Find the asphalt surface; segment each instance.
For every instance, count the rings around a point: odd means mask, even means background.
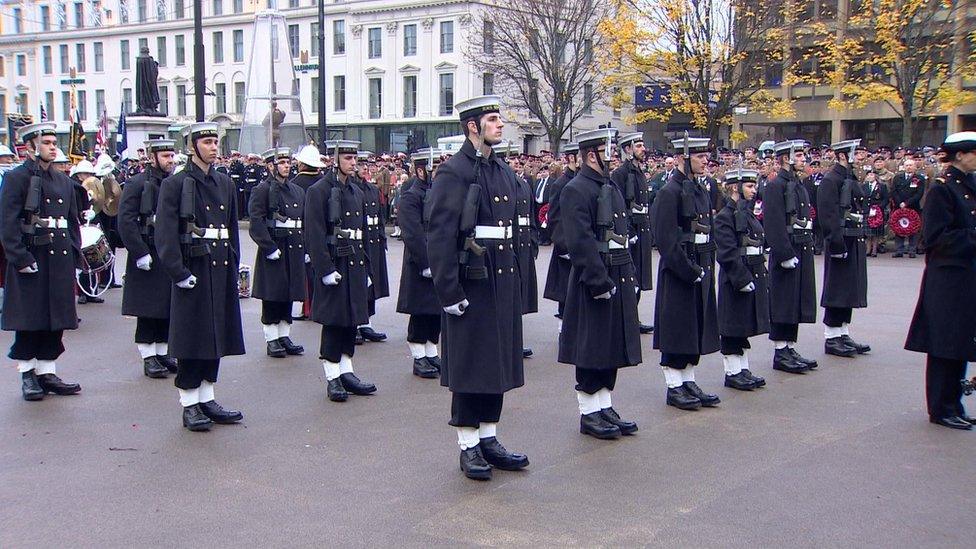
[[[641,426],[636,436],[609,442],[580,436],[572,367],[556,363],[555,303],[542,300],[540,312],[525,319],[525,339],[536,355],[525,362],[526,385],[507,394],[498,438],[511,449],[527,453],[532,464],[523,472],[496,471],[491,483],[469,481],[459,472],[455,430],[448,425],[450,394],[436,382],[413,377],[405,339],[406,317],[395,312],[395,297],[380,301],[373,325],[390,339],[358,348],[353,364],[359,376],[378,385],[378,393],[339,404],[328,402],[318,351],[319,326],[297,321],[291,337],[307,349],[305,357],[273,359],[266,356],[256,299],[241,300],[248,354],[223,361],[216,400],[246,413],[244,423],[192,434],[181,427],[179,401],[171,380],[145,379],[132,338],[135,320],[119,316],[121,289],[108,292],[106,304],[80,306],[81,328],[68,334],[58,374],[83,386],[82,394],[30,403],[21,400],[18,377],[10,360],[0,383],[0,547],[224,547],[517,545],[521,546],[922,547],[971,547],[976,435],[929,425],[924,409],[924,357],[901,349],[918,292],[923,259],[871,259],[869,309],[854,312],[853,336],[874,346],[871,354],[850,360],[824,356],[822,324],[801,326],[800,351],[821,361],[819,371],[796,376],[771,370],[772,345],[763,337],[753,338],[752,370],[768,379],[767,388],[747,394],[724,389],[720,354],[706,356],[696,371],[700,386],[722,397],[719,408],[688,413],[665,406],[663,377],[649,336],[644,336],[644,365],[622,370],[614,396],[615,409]],[[391,288],[397,287],[403,245],[390,239]],[[642,319],[652,319],[653,295],[646,292],[640,306]],[[537,262],[543,286],[550,249],[544,248]],[[255,248],[244,232],[245,258],[253,258]],[[4,331],[0,344],[6,350],[13,337]]]

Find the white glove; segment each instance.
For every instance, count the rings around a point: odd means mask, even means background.
[[[463,315],[466,309],[469,305],[469,301],[465,299],[460,302],[448,307],[444,307],[443,310],[447,313],[455,316],[459,316]]]
[[[749,282],[747,285],[742,288],[739,289],[740,292],[744,292],[747,293],[755,291],[755,285],[753,282]]]
[[[29,274],[38,273],[38,266],[36,262],[29,265],[18,270],[19,273]]]
[[[559,256],[559,257],[566,260],[570,260],[571,259],[569,254],[563,254]]]
[[[848,252],[843,252],[845,253],[837,254],[831,254],[830,257],[836,259],[846,259],[848,256]]]
[[[608,291],[604,293],[593,297],[595,298],[593,299],[600,300],[608,300],[610,299],[612,295],[611,291]]]
[[[630,244],[636,244],[638,240],[638,236],[635,235],[629,239]]]
[[[432,272],[430,268],[425,268],[421,273],[421,275],[425,278],[432,278]]]
[[[367,276],[366,283],[367,287],[373,286],[372,285],[372,281],[370,276]]]
[[[700,275],[695,279],[694,283],[699,283],[703,281],[705,274],[706,274],[704,269],[700,268],[701,270]]]
[[[85,220],[90,223],[95,217],[96,215],[93,209],[87,209],[89,210],[85,210],[84,215]]]
[[[266,257],[267,259],[273,261],[280,259],[282,254],[281,255],[281,250],[277,249],[275,251],[270,254],[269,253]]]
[[[136,267],[141,270],[148,271],[151,269],[152,259],[150,254],[146,254],[136,260]]]
[[[311,262],[311,259],[309,254],[305,254],[304,257],[304,261],[306,264]]]
[[[547,222],[542,222],[540,225],[540,227],[544,229],[547,228]]]
[[[799,263],[799,259],[795,257],[787,260],[780,263],[780,266],[785,269],[793,269],[797,267]]]
[[[335,271],[321,278],[324,285],[329,286],[333,286],[338,285],[342,278],[341,274]]]
[[[191,274],[188,278],[175,284],[177,285],[177,287],[184,289],[191,289],[195,287],[197,280],[195,276]]]

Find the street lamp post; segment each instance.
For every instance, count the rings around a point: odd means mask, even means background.
[[[205,110],[205,65],[202,26],[202,0],[194,0],[194,47],[193,51],[194,65],[194,83],[195,117],[197,122],[204,122]]]
[[[325,28],[325,10],[324,8],[325,0],[318,0],[318,34],[317,38],[318,46],[318,107],[318,144],[320,153],[326,155],[328,151],[325,142],[328,137],[327,131],[326,94],[326,83]]]

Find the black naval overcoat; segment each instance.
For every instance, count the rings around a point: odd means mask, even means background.
[[[518,217],[517,222],[517,262],[520,273],[522,304],[522,314],[534,313],[538,311],[538,282],[535,261],[538,254],[538,245],[535,241],[532,234],[532,205],[533,197],[532,190],[527,181],[520,178],[515,178],[518,186],[516,208]]]
[[[312,171],[308,172],[299,172],[289,181],[299,187],[304,191],[307,192],[310,187],[320,179],[323,177],[322,174],[316,171]]]
[[[786,194],[791,185],[787,184],[792,174],[781,169],[775,177],[767,182],[763,196],[763,222],[767,245],[771,249],[769,257],[770,317],[772,323],[791,324],[816,322],[817,308],[814,257],[814,246],[812,240],[812,230],[808,242],[795,244],[796,238],[788,232],[792,226],[786,208]],[[794,189],[797,211],[795,215],[800,218],[809,219],[810,200],[803,185],[796,182]],[[793,269],[784,269],[780,263],[794,257],[799,258],[799,265]]]
[[[681,215],[682,192],[693,193],[694,214],[701,225],[712,225],[712,200],[707,190],[701,185],[689,179],[679,170],[674,170],[671,179],[656,195],[652,218],[654,236],[660,255],[654,317],[653,347],[670,354],[704,355],[717,351],[719,347],[717,308],[714,280],[714,250],[706,251],[714,242],[706,244],[682,243],[683,235],[689,235],[693,219]],[[699,266],[705,271],[701,282],[695,282],[701,273]]]
[[[178,359],[218,359],[223,356],[240,355],[245,353],[239,299],[239,260],[240,248],[237,209],[237,190],[229,177],[211,168],[206,174],[191,160],[183,170],[162,180],[157,208],[155,240],[161,264],[173,284],[171,291],[169,354]],[[195,206],[196,225],[201,228],[228,229],[229,238],[221,241],[194,239],[192,253],[186,254],[180,238],[180,209],[182,188],[187,177],[195,180]],[[189,289],[178,288],[175,284],[188,278],[192,273],[197,279],[196,286]],[[203,250],[209,252],[197,256]]]
[[[424,270],[430,268],[427,253],[427,239],[424,221],[424,209],[430,187],[427,181],[418,178],[407,192],[402,193],[399,200],[397,221],[400,227],[404,249],[397,304],[397,312],[405,314],[428,315],[440,315],[442,310],[434,289],[433,279],[422,276]]]
[[[311,186],[306,196],[305,211],[305,235],[307,248],[315,274],[311,317],[314,322],[327,326],[342,327],[356,327],[368,323],[367,305],[369,294],[367,283],[370,270],[368,255],[365,250],[363,241],[340,238],[330,241],[335,225],[329,220],[329,204],[333,187],[340,188],[339,229],[365,232],[365,198],[359,187],[348,178],[346,183],[341,183],[333,172]],[[342,277],[338,285],[326,286],[321,278],[337,271]]]
[[[717,261],[719,265],[718,308],[719,334],[726,337],[749,337],[760,334],[768,333],[770,327],[769,314],[768,275],[762,250],[764,245],[763,226],[755,216],[752,202],[740,199],[737,203],[729,200],[714,218],[713,234],[717,248]],[[743,236],[758,244],[752,245],[760,250],[758,255],[744,255]],[[751,282],[756,286],[753,292],[739,291]]]
[[[925,266],[918,301],[905,346],[907,350],[921,352],[942,358],[972,362],[976,359],[976,251],[976,178],[950,166],[941,179],[934,182],[928,194],[923,212],[923,228],[926,245]]]
[[[261,300],[280,302],[303,301],[306,297],[304,228],[276,228],[272,208],[276,208],[278,214],[292,220],[302,221],[305,205],[305,193],[299,186],[289,182],[282,182],[268,178],[252,189],[248,208],[249,222],[249,234],[258,247],[256,254],[253,273],[252,296]],[[277,249],[282,253],[278,260],[271,260],[266,257]],[[271,203],[272,197],[277,201],[277,206]]]
[[[441,383],[453,392],[468,393],[500,394],[524,384],[520,272],[512,240],[483,240],[478,243],[486,248],[482,256],[472,255],[467,265],[460,264],[464,238],[460,231],[460,220],[469,186],[477,181],[481,188],[477,217],[477,225],[512,229],[516,221],[517,184],[512,169],[493,153],[480,161],[479,174],[475,177],[476,155],[472,142],[466,141],[460,151],[438,167],[430,192],[431,211],[428,229],[428,256],[433,274],[436,294],[442,307],[448,307],[467,299],[470,304],[462,316],[443,314],[442,319],[442,367]]]
[[[62,173],[50,167],[44,171],[32,160],[26,160],[23,164],[3,174],[3,183],[0,187],[0,226],[2,230],[2,242],[6,257],[4,299],[2,315],[2,329],[9,331],[51,331],[77,329],[75,293],[75,268],[80,266],[80,234],[77,207],[72,182]],[[36,237],[52,234],[52,244],[35,245],[22,231],[23,215],[32,176],[41,177],[41,193],[38,216],[42,218],[63,218],[67,220],[67,228],[49,230],[36,228]],[[21,274],[18,270],[36,263],[38,272]]]
[[[639,364],[641,360],[640,337],[637,309],[636,279],[632,259],[627,249],[621,248],[601,253],[600,242],[604,229],[598,226],[598,200],[602,186],[607,183],[612,189],[613,232],[627,239],[630,226],[625,199],[611,181],[588,166],[584,166],[576,177],[562,188],[561,196],[561,231],[572,260],[572,264],[559,341],[558,361],[588,369],[615,369]],[[609,299],[594,299],[599,295],[616,289]]]
[[[824,177],[817,194],[817,211],[824,237],[824,276],[820,305],[824,307],[843,308],[863,308],[867,306],[867,296],[866,221],[867,207],[862,185],[855,178],[855,174],[837,162]],[[845,211],[840,208],[845,179],[849,179],[851,213],[863,216],[860,222],[844,218]],[[830,255],[848,253],[846,258],[834,258]]]
[[[630,226],[629,231],[630,237],[637,236],[637,241],[630,244],[630,252],[633,258],[635,275],[640,289],[644,291],[653,289],[653,270],[652,255],[653,241],[649,215],[649,209],[652,201],[651,194],[646,177],[640,167],[632,160],[626,160],[611,174],[611,178],[625,198],[630,219]]]
[[[367,221],[364,232],[364,245],[369,256],[371,287],[371,295],[373,299],[388,297],[390,293],[387,260],[386,262],[387,240],[385,228],[386,222],[382,204],[380,200],[380,190],[375,184],[356,178],[355,182],[364,195],[364,209]]]
[[[157,168],[152,166],[127,181],[123,188],[118,215],[118,228],[121,239],[127,251],[121,311],[123,315],[145,318],[168,319],[170,314],[172,282],[162,265],[155,242],[155,222],[150,216],[148,228],[146,216],[141,213],[143,195],[147,192],[152,203],[152,212],[149,216],[155,215],[161,183],[168,175]],[[146,272],[136,266],[136,260],[147,255],[151,257],[151,268]]]
[[[572,265],[570,260],[561,256],[568,254],[565,244],[562,240],[561,229],[561,208],[559,203],[562,190],[569,181],[576,177],[576,172],[567,168],[561,176],[553,183],[549,187],[550,194],[547,221],[553,246],[543,294],[544,298],[561,303],[565,302],[567,293],[569,275]]]

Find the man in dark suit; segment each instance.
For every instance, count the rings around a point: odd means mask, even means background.
[[[907,208],[921,213],[922,209],[921,202],[928,181],[925,175],[917,172],[917,167],[913,159],[909,159],[904,162],[904,171],[897,173],[892,182],[892,191],[891,196],[894,208]],[[893,257],[901,257],[907,252],[910,258],[915,258],[917,249],[918,233],[907,237],[896,237],[898,242],[898,248]]]

